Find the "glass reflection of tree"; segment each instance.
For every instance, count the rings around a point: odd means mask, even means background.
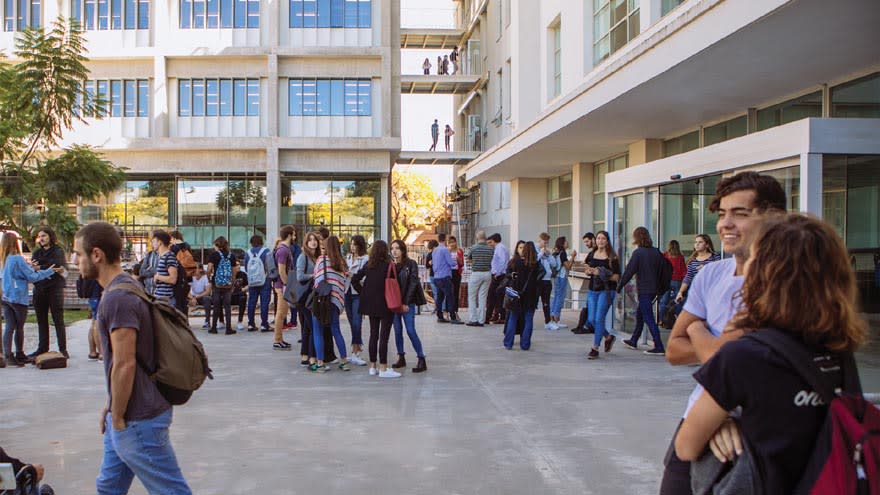
[[[229,181],[226,187],[217,193],[216,204],[217,208],[225,211],[228,203],[229,209],[236,208],[246,209],[249,208],[260,208],[266,206],[266,198],[262,187],[254,181],[244,180],[238,181]]]

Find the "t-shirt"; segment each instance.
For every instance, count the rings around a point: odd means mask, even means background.
[[[173,252],[169,251],[160,256],[157,265],[157,274],[164,276],[169,276],[169,267],[175,267],[180,269],[179,264]],[[155,285],[154,294],[157,297],[168,299],[174,296],[174,288],[175,284],[160,281],[156,281]]]
[[[595,251],[591,251],[587,256],[586,263],[590,268],[604,268],[610,270],[614,274],[620,274],[620,259],[616,257],[613,261],[607,258],[601,259],[595,258]],[[598,275],[592,275],[589,279],[589,290],[594,291],[616,290],[617,286],[617,282],[610,280],[603,281]]]
[[[765,493],[792,493],[809,459],[814,443],[826,417],[828,408],[812,394],[813,390],[790,366],[785,360],[765,345],[746,337],[727,343],[693,376],[723,409],[730,411],[742,406],[741,430],[756,459]],[[828,375],[829,382],[838,386],[843,383],[839,371],[839,363],[830,360],[820,363],[820,368],[834,370],[835,376]],[[827,352],[816,352],[815,355],[827,355]]]
[[[564,264],[568,262],[568,256],[567,251],[563,250],[553,254],[558,258],[558,262],[559,270],[556,278],[566,278],[568,274]]]
[[[205,291],[209,285],[209,281],[208,276],[204,275],[200,278],[194,276],[191,283],[190,294],[194,296],[198,295]]]
[[[215,250],[209,258],[208,262],[213,265],[213,271],[211,281],[214,285],[214,281],[221,262],[221,253]],[[238,262],[234,254],[230,251],[223,255],[223,259],[224,258],[228,257],[231,264],[231,268],[237,266]],[[230,277],[234,274],[230,273]]]
[[[115,291],[111,290],[120,283],[137,283],[130,275],[123,273],[114,278],[104,293],[98,312],[97,319],[104,359],[104,365],[108,393],[112,404],[112,393],[110,385],[110,374],[113,364],[113,351],[110,344],[110,334],[120,328],[134,328],[137,332],[136,357],[137,363],[132,391],[126,410],[125,421],[152,419],[171,407],[150,379],[148,373],[153,374],[157,366],[154,350],[154,336],[150,310],[147,304],[137,296],[120,290]]]
[[[685,303],[684,310],[705,321],[711,333],[715,336],[720,336],[727,324],[736,313],[739,305],[737,294],[741,288],[744,280],[744,276],[735,276],[736,263],[734,258],[728,258],[705,266],[694,279],[693,285],[689,289],[687,302]],[[683,417],[685,417],[702,391],[702,387],[698,384],[690,397]]]
[[[285,270],[289,272],[290,270],[294,268],[294,263],[289,246],[281,243],[275,251],[275,261],[280,273],[281,265],[285,265]],[[280,277],[273,282],[273,287],[277,289],[285,287]]]

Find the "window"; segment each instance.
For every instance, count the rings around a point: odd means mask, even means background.
[[[289,28],[370,28],[372,20],[372,0],[289,0]]]
[[[371,116],[372,83],[371,79],[290,79],[288,84],[289,100],[289,116]]]
[[[681,4],[685,0],[662,0],[661,5],[661,16],[664,16],[673,10]]]
[[[88,117],[128,117],[141,116],[145,117],[149,115],[149,85],[147,79],[131,80],[89,80],[84,83],[83,94],[87,106],[91,105],[96,96],[100,99],[96,114],[92,112],[83,112]]]
[[[593,34],[594,38],[593,51],[593,64],[597,64],[625,45],[629,41],[638,35],[640,31],[640,16],[639,3],[635,0],[593,0],[594,7],[593,22]]]
[[[757,127],[759,131],[785,124],[808,117],[821,117],[822,113],[822,92],[818,91],[813,93],[778,104],[764,109],[758,110],[757,115]]]
[[[690,151],[699,148],[699,130],[698,130],[673,138],[663,141],[663,156],[667,157]]]
[[[225,79],[211,78],[209,79],[182,79],[178,81],[178,116],[182,117],[197,116],[258,116],[260,99],[260,79]]]
[[[137,113],[138,117],[149,117],[149,85],[147,80],[138,80],[137,83],[138,88],[137,105]]]
[[[383,205],[381,197],[381,180],[375,177],[311,177],[292,174],[283,174],[281,182],[281,217],[303,232],[316,229],[323,226],[330,229],[342,239],[346,240],[357,234],[365,236],[368,243],[379,238],[381,213]]]
[[[561,37],[561,23],[557,23],[554,27],[551,28],[551,34],[553,46],[552,73],[551,90],[550,95],[551,99],[561,94],[562,70]]]
[[[180,12],[179,26],[181,29],[202,28],[214,29],[221,28],[259,28],[260,12],[260,0],[179,0]]]
[[[880,73],[875,73],[868,76],[831,88],[831,117],[862,118],[880,118]]]
[[[606,230],[605,217],[606,210],[605,197],[605,177],[607,173],[622,170],[628,167],[628,155],[622,155],[622,156],[596,163],[593,167],[593,223],[592,230],[594,233],[602,230]]]
[[[4,31],[10,32],[15,31],[23,31],[29,28],[38,28],[42,26],[41,21],[42,8],[41,0],[3,0],[3,21]]]
[[[547,185],[548,211],[547,224],[552,243],[557,237],[564,236],[571,240],[572,216],[572,209],[573,205],[572,196],[572,174],[568,174],[548,180]]]
[[[136,116],[136,111],[138,94],[137,87],[137,81],[131,80],[124,80],[124,111],[123,115],[126,117],[132,117]]]
[[[178,101],[178,116],[183,117],[187,117],[191,115],[191,98],[192,94],[191,89],[191,80],[179,80]]]
[[[149,0],[72,0],[71,5],[71,17],[80,24],[81,28],[88,30],[118,30],[149,29]]]
[[[743,136],[747,134],[747,116],[743,116],[708,127],[703,130],[704,136],[704,146],[708,146],[739,137]]]

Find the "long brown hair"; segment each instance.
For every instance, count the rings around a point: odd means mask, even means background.
[[[649,231],[644,227],[637,227],[633,232],[633,244],[639,247],[652,247],[653,245],[651,237]]]
[[[844,243],[831,226],[821,220],[802,214],[771,215],[767,218],[753,241],[742,290],[742,306],[731,322],[731,327],[749,332],[768,327],[782,329],[800,338],[808,344],[823,347],[831,351],[852,351],[864,343],[867,337],[866,323],[859,317],[855,302],[858,296],[855,278]]]
[[[518,259],[523,261],[527,269],[531,269],[537,265],[537,259],[536,248],[535,243],[531,241],[525,242],[524,255],[520,256],[518,252],[519,244],[523,242],[521,240],[517,245],[514,256],[514,262]]]
[[[325,240],[324,241],[324,252],[332,269],[338,272],[343,273],[348,270],[347,264],[341,252],[341,244],[338,237],[332,235]]]
[[[302,246],[302,250],[308,257],[312,262],[316,261],[320,253],[320,246],[322,239],[319,232],[315,231],[311,231],[306,234],[305,239]],[[310,238],[314,238],[318,242],[318,247],[313,250],[308,246]]]
[[[605,252],[610,266],[613,261],[619,260],[619,256],[613,248],[610,235],[607,231],[602,230],[595,233],[594,239],[601,235],[605,237],[607,241]],[[594,252],[598,252],[598,244]]]
[[[366,266],[369,268],[374,268],[382,263],[386,263],[390,261],[388,244],[382,240],[378,240],[373,243],[371,247],[368,261]]]
[[[676,240],[670,240],[668,243],[667,253],[669,256],[674,258],[683,257],[681,252],[680,243]]]
[[[702,239],[707,246],[708,252],[709,250],[710,255],[715,254],[715,250],[714,247],[713,242],[709,236],[705,234],[698,234],[695,238]],[[694,260],[698,255],[698,251],[694,250],[689,257],[687,261],[689,263]]]
[[[5,232],[2,237],[2,241],[0,241],[0,268],[4,265],[8,257],[14,255],[21,254],[18,242],[18,238],[16,234],[9,232]]]

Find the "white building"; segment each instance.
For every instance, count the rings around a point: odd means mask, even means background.
[[[246,247],[249,237],[256,232],[273,241],[280,225],[291,223],[304,230],[326,225],[341,235],[360,233],[370,238],[385,237],[389,231],[388,175],[400,149],[399,0],[87,0],[4,0],[0,49],[12,54],[16,32],[28,25],[45,25],[60,15],[78,18],[86,33],[91,80],[85,87],[87,94],[101,94],[108,101],[106,118],[92,118],[66,135],[64,144],[81,143],[97,146],[113,164],[129,168],[127,187],[103,201],[78,208],[81,221],[100,219],[118,223],[135,243],[142,243],[152,228],[178,228],[193,246],[210,248],[216,236],[225,235],[235,247]]]
[[[715,217],[706,208],[718,179],[743,170],[759,170],[777,176],[790,196],[790,208],[818,214],[836,226],[850,249],[866,311],[880,313],[880,77],[880,3],[872,0],[514,0],[458,0],[459,20],[467,59],[482,68],[485,83],[457,99],[458,125],[481,142],[483,153],[459,170],[460,181],[480,189],[478,228],[501,233],[506,241],[533,240],[540,231],[567,236],[574,247],[586,231],[609,230],[617,248],[627,254],[632,228],[646,225],[660,246],[675,238],[687,249],[698,232],[715,236]]]

